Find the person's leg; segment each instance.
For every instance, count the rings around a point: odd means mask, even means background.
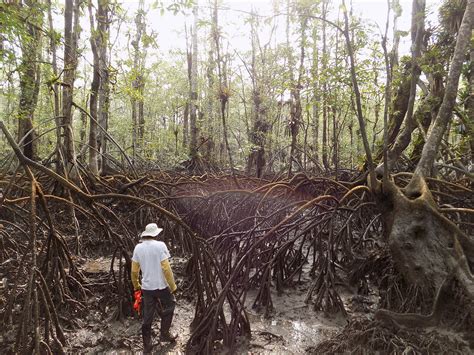
[[[177,336],[170,334],[170,330],[173,318],[175,306],[175,299],[168,288],[162,290],[158,290],[159,305],[159,310],[161,318],[161,325],[160,330],[161,336],[161,340],[166,341],[174,341]]]
[[[157,290],[149,291],[151,290],[142,290],[142,294],[143,314],[142,333],[144,350],[144,353],[151,352],[152,348],[151,331],[157,300]]]

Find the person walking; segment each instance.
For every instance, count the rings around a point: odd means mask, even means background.
[[[151,330],[156,308],[161,317],[160,340],[166,342],[176,342],[177,335],[171,334],[170,332],[175,306],[175,298],[173,294],[177,288],[169,261],[170,254],[165,243],[155,238],[164,230],[153,223],[149,223],[141,234],[141,241],[135,246],[132,258],[131,275],[131,279],[135,292],[135,297],[142,296],[143,302],[143,314],[142,333],[144,352],[149,354],[152,350],[152,337]],[[139,279],[139,273],[141,269],[142,274],[141,285]]]

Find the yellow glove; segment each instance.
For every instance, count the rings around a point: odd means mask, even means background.
[[[132,261],[131,272],[131,280],[135,291],[136,290],[140,290],[141,288],[140,281],[139,283],[139,278],[140,266],[138,262]]]
[[[162,270],[171,292],[173,293],[176,291],[177,287],[175,283],[174,276],[168,259],[164,259],[161,263]]]

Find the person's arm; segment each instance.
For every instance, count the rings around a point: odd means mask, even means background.
[[[141,289],[141,286],[139,280],[140,264],[137,262],[132,260],[131,273],[131,280],[135,291]]]
[[[177,287],[175,283],[174,276],[168,259],[164,259],[166,260],[161,261],[161,265],[163,273],[168,284],[171,292],[173,293],[176,291]]]

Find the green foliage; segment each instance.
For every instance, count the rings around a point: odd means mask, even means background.
[[[169,11],[175,14],[175,15],[181,12],[182,14],[186,10],[192,7],[196,2],[195,0],[173,0],[170,5],[166,2],[162,0],[155,0],[152,4],[152,9],[159,9],[162,15],[163,15],[165,11]]]
[[[402,14],[403,10],[400,4],[399,0],[393,0],[391,3],[391,9],[393,10],[396,17],[400,17]]]
[[[253,15],[240,20],[245,35],[253,24],[259,35],[254,67],[250,50],[243,51],[231,41],[235,38],[224,16],[220,17],[219,38],[221,42],[221,68],[227,77],[227,86],[220,87],[211,38],[207,35],[213,22],[209,12],[202,11],[198,24],[203,40],[199,42],[198,114],[199,140],[211,139],[215,146],[210,158],[226,164],[226,153],[222,144],[223,130],[219,112],[222,96],[228,99],[227,125],[230,144],[237,168],[244,168],[250,153],[261,147],[256,142],[263,141],[267,157],[275,172],[288,164],[289,128],[291,91],[297,87],[303,30],[306,37],[304,44],[305,55],[299,89],[303,114],[297,143],[299,149],[309,151],[314,155],[321,155],[322,111],[327,110],[329,139],[326,147],[332,155],[332,116],[336,117],[340,166],[361,165],[365,162],[354,110],[354,98],[347,51],[343,35],[330,24],[326,24],[328,54],[322,55],[322,22],[314,18],[322,14],[321,0],[296,0],[290,2],[289,15],[290,27],[288,45],[286,41],[286,17]],[[145,135],[139,156],[158,161],[161,167],[172,167],[187,159],[188,147],[183,146],[184,111],[189,97],[189,86],[185,51],[178,50],[168,53],[158,51],[161,39],[148,23],[136,47],[133,43],[136,23],[135,14],[128,14],[125,6],[113,3],[112,24],[128,35],[128,48],[122,41],[127,35],[118,34],[120,48],[115,48],[109,68],[112,85],[109,132],[128,153],[132,154],[132,100],[144,103]],[[385,66],[378,28],[357,16],[350,18],[350,29],[363,108],[370,142],[380,146],[385,85]],[[18,106],[18,66],[22,51],[21,44],[32,40],[23,19],[27,18],[40,21],[45,12],[41,6],[23,7],[0,4],[0,36],[1,85],[0,111],[13,117]],[[440,30],[436,29],[419,64],[424,74],[445,77],[454,42],[450,23],[455,25],[464,1],[448,0],[442,11],[443,21]],[[50,64],[43,64],[39,102],[35,115],[39,135],[55,127],[51,116],[52,100],[51,86],[63,80],[54,75]],[[84,37],[80,44],[83,49],[76,84],[75,101],[87,109],[91,68],[87,61],[89,57],[88,38]],[[157,1],[146,3],[142,21],[159,12],[177,14],[188,12],[198,2],[189,0]],[[404,57],[394,69],[392,89],[396,90],[409,73],[410,57]],[[40,138],[39,153],[43,158],[55,149],[55,132],[51,131]],[[470,68],[466,65],[463,71],[465,78],[458,95],[462,104],[470,95],[466,78]],[[45,44],[51,37],[60,51],[62,29],[58,28],[51,33],[45,32]],[[78,141],[84,127],[77,109],[75,115],[75,134]],[[329,19],[342,27],[342,22],[334,18],[339,2],[330,2]],[[266,133],[254,131],[256,116],[269,127]],[[403,15],[399,0],[390,3],[395,17]],[[274,2],[275,14],[287,13],[286,3]],[[315,114],[319,115],[319,137],[315,137]],[[55,0],[53,12],[59,12],[64,3]],[[120,160],[120,153],[112,145],[111,154]],[[409,36],[409,31],[397,31],[396,36]],[[258,91],[259,112],[254,104]],[[204,144],[200,149],[201,156],[206,156]],[[48,53],[43,53],[43,61],[49,61]],[[453,132],[460,128],[460,124],[453,124]],[[17,126],[13,120],[9,124],[13,130]],[[351,144],[350,129],[354,132]],[[252,45],[248,37],[247,49]],[[13,88],[6,89],[7,81]]]
[[[0,50],[0,59],[3,61],[14,61],[22,41],[26,42],[32,39],[31,38],[25,25],[24,17],[26,14],[24,9],[16,4],[0,3],[0,39],[1,43]]]

